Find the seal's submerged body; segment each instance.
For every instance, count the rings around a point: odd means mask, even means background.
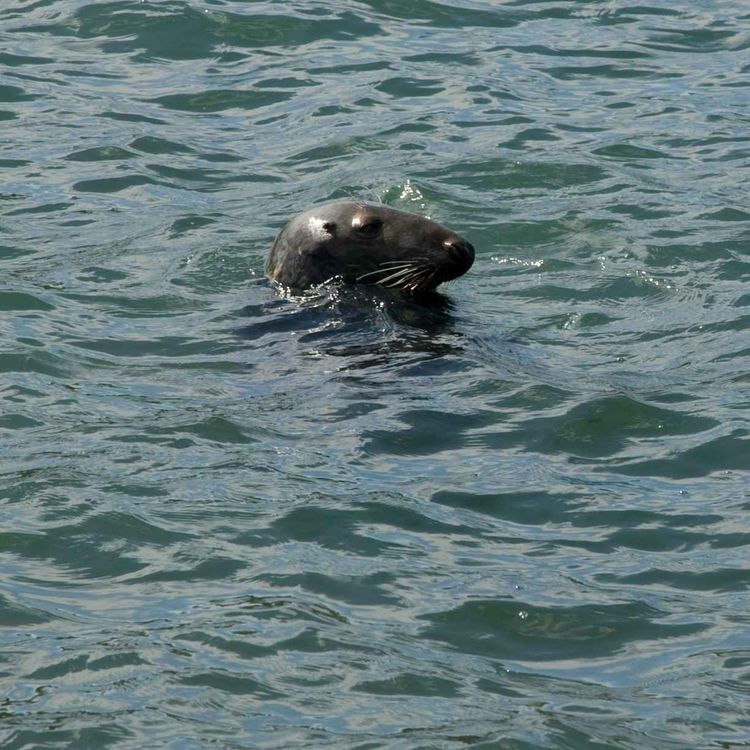
[[[279,233],[271,249],[266,267],[269,276],[284,286],[301,290],[337,278],[347,283],[368,283],[415,292],[434,290],[439,284],[461,276],[471,267],[474,259],[474,247],[453,231],[424,217],[380,205],[361,202],[337,202],[309,210],[293,218]]]

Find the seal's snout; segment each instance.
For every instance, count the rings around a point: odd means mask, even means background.
[[[473,245],[458,235],[455,235],[444,242],[444,245],[448,251],[451,260],[456,268],[456,275],[460,275],[466,272],[472,265],[474,261],[475,253]]]

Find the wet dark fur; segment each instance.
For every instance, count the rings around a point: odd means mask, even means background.
[[[380,205],[360,202],[338,202],[312,209],[293,218],[280,232],[271,248],[266,267],[267,274],[282,285],[295,289],[303,289],[334,279],[340,279],[347,283],[368,283],[415,292],[434,290],[438,285],[462,275],[472,266],[475,251],[471,244],[451,230],[424,217]]]

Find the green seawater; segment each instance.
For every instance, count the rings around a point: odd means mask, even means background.
[[[6,0],[0,6],[0,743],[3,750],[153,750],[330,748],[344,750],[690,750],[750,746],[750,4],[701,0],[454,0],[259,0]],[[281,295],[263,275],[265,253],[286,219],[318,202],[362,197],[431,216],[466,236],[478,250],[475,266],[429,303],[365,289],[329,288],[297,299]]]

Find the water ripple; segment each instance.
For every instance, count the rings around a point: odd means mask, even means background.
[[[0,557],[4,572],[0,600],[0,680],[4,703],[2,747],[193,748],[598,748],[674,750],[747,744],[747,477],[750,470],[748,307],[748,119],[750,17],[742,3],[623,3],[346,0],[342,2],[42,2],[0,8],[0,170],[0,404]],[[474,269],[429,301],[334,286],[296,297],[281,294],[262,276],[266,249],[289,215],[315,202],[361,197],[424,213],[464,233],[478,249]]]

